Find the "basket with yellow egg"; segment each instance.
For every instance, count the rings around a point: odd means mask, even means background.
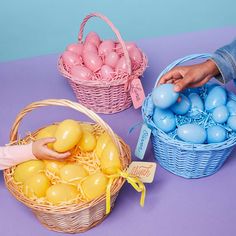
[[[12,127],[10,137],[11,143],[18,144],[25,144],[35,140],[47,137],[55,137],[56,141],[48,147],[59,152],[64,152],[70,150],[71,156],[65,161],[50,161],[34,160],[28,161],[8,169],[4,171],[4,177],[6,185],[15,198],[30,208],[42,224],[49,229],[55,231],[69,233],[78,233],[86,231],[102,222],[109,213],[113,206],[120,189],[126,180],[139,192],[142,192],[140,204],[144,205],[145,187],[139,179],[134,176],[130,176],[126,171],[131,161],[131,154],[128,145],[112,131],[112,130],[100,117],[90,110],[78,103],[63,99],[59,100],[50,99],[32,103],[24,108],[18,115]],[[61,106],[68,107],[85,114],[96,123],[87,123],[68,119],[48,126],[40,129],[27,135],[23,138],[19,140],[18,129],[20,124],[25,115],[35,109],[47,106]]]

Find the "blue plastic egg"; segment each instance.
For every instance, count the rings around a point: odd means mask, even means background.
[[[227,125],[234,131],[236,131],[236,116],[230,116],[227,121]]]
[[[207,129],[207,142],[210,143],[217,143],[225,141],[227,136],[226,131],[223,127],[217,126],[212,126]]]
[[[222,105],[217,107],[213,110],[212,115],[212,117],[215,122],[220,123],[225,123],[227,120],[229,116],[229,112],[227,107],[224,105]]]
[[[154,111],[153,117],[153,121],[157,127],[161,129],[162,130],[167,133],[173,131],[176,127],[176,122],[175,117],[172,111],[171,111],[167,109],[161,109],[157,107],[156,107]]]
[[[205,107],[207,111],[210,111],[216,107],[223,105],[225,105],[227,100],[227,94],[225,89],[220,86],[216,86],[212,88],[208,94],[205,101]]]
[[[180,95],[181,101],[179,102],[177,101],[174,105],[173,104],[170,108],[175,114],[182,115],[186,114],[189,110],[191,105],[190,100],[185,95],[181,94]]]
[[[193,93],[197,93],[198,95],[199,91],[199,88],[188,88],[184,90],[183,93],[184,95],[189,96],[189,94]]]
[[[204,111],[204,104],[200,96],[196,93],[192,93],[189,95],[189,99],[191,103],[191,107],[189,111],[188,116],[193,117],[197,115],[202,111]]]
[[[232,116],[236,115],[236,102],[233,100],[229,100],[226,105],[226,106],[228,109],[230,116]]]
[[[218,84],[214,83],[208,83],[210,84],[206,84],[207,92],[208,94],[214,87],[219,86]]]
[[[183,125],[178,127],[177,132],[178,137],[182,140],[186,142],[192,143],[195,144],[200,144],[204,143],[207,137],[207,135],[205,129],[200,126],[196,124],[185,124]]]
[[[174,104],[177,100],[179,96],[179,93],[175,92],[174,89],[174,85],[172,84],[162,84],[154,89],[152,93],[152,98],[154,105],[162,109],[165,109],[169,107]]]

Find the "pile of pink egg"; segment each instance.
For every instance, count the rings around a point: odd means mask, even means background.
[[[112,40],[101,40],[98,34],[94,32],[90,32],[85,39],[84,43],[76,43],[68,45],[62,56],[63,63],[66,69],[74,80],[95,80],[100,79],[109,81],[115,79],[117,74],[128,73],[128,69],[127,62],[124,56],[123,50],[120,43],[116,42]],[[130,58],[132,70],[136,70],[141,67],[142,61],[142,54],[140,50],[135,43],[131,42],[125,42],[126,46]]]

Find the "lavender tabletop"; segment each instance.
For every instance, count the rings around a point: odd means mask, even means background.
[[[175,176],[158,166],[153,184],[147,184],[147,195],[144,209],[139,206],[139,193],[126,183],[120,193],[116,202],[115,207],[109,217],[101,224],[83,234],[87,236],[98,235],[104,236],[109,235],[115,236],[146,235],[152,236],[156,235],[165,236],[210,236],[235,235],[236,229],[235,221],[236,217],[236,153],[235,150],[219,172],[207,178],[190,180]],[[23,107],[31,102],[49,98],[63,98],[76,101],[75,97],[65,79],[60,76],[56,67],[58,55],[50,55],[31,59],[4,63],[0,63],[0,146],[9,142],[9,132],[16,116]],[[149,59],[149,66],[144,74],[143,83],[146,94],[151,91],[157,77],[163,68],[175,59],[189,54],[196,53],[212,52],[219,47],[228,43],[236,37],[236,27],[232,27],[165,37],[141,40],[137,42],[147,55]],[[29,209],[14,199],[5,187],[2,174],[0,171],[0,236],[43,236],[66,235],[47,230],[40,224]],[[66,118],[70,118],[87,121],[87,117],[67,108],[55,107],[48,107],[36,110],[26,116],[20,127],[20,133],[22,137],[27,130],[32,131],[56,121],[60,121]],[[139,128],[128,134],[129,127],[141,121],[141,111],[130,108],[123,112],[112,115],[100,115],[113,129],[119,135],[130,145],[133,153],[135,148],[139,132]],[[153,161],[153,154],[151,145],[149,145],[144,160]],[[226,85],[228,89],[235,91],[233,82]]]

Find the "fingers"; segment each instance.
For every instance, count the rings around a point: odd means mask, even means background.
[[[174,90],[175,92],[179,92],[183,90],[188,87],[188,85],[192,84],[191,83],[193,78],[190,76],[186,75],[183,79],[179,80],[175,85]]]
[[[56,141],[57,140],[53,137],[49,137],[51,138],[44,138],[37,141],[39,143],[42,145],[47,145],[48,143],[52,143]]]
[[[182,78],[182,76],[180,72],[178,67],[174,69],[173,69],[165,74],[166,75],[163,75],[158,83],[158,85],[161,84],[169,83],[173,83],[176,80]]]
[[[58,153],[46,147],[45,146],[43,151],[45,156],[46,156],[53,159],[61,160],[66,158],[70,156],[71,154],[70,152],[60,153]]]

